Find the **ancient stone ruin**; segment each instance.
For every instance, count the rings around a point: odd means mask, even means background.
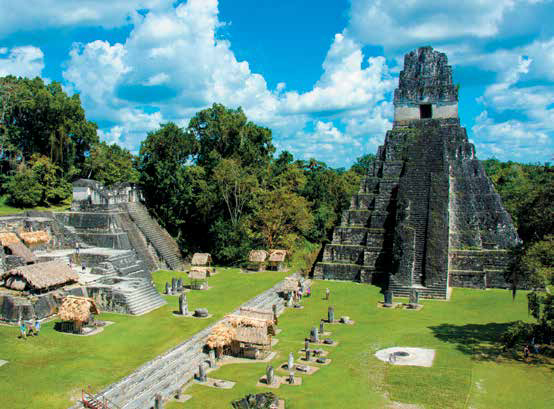
[[[476,156],[473,144],[469,143],[465,128],[461,127],[458,115],[458,87],[452,83],[452,70],[445,54],[434,51],[430,46],[407,53],[394,98],[395,113],[393,129],[387,132],[384,145],[380,146],[371,170],[352,199],[349,210],[344,212],[340,225],[335,228],[332,243],[325,247],[322,261],[314,269],[314,278],[352,280],[377,283],[393,291],[395,295],[408,296],[413,288],[417,289],[423,298],[446,298],[449,286],[485,288],[508,286],[504,277],[509,261],[509,251],[519,240],[510,216],[503,207],[500,198]]]
[[[93,180],[81,179],[73,183],[73,201],[69,212],[36,212],[0,217],[0,320],[15,323],[18,319],[45,318],[55,313],[63,298],[68,295],[92,297],[101,310],[133,314],[142,314],[164,305],[165,301],[151,284],[151,272],[161,268],[182,270],[182,258],[176,242],[148,213],[145,207],[140,202],[141,192],[136,186],[126,183],[108,188]]]

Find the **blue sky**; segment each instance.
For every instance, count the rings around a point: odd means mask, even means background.
[[[100,137],[136,152],[147,133],[168,120],[186,126],[194,113],[218,101],[231,108],[242,106],[251,121],[271,128],[278,150],[287,149],[300,159],[314,157],[336,167],[348,167],[359,155],[374,153],[392,124],[392,95],[405,53],[425,44],[447,53],[454,70],[454,81],[460,84],[460,118],[477,150],[478,157],[527,162],[553,161],[554,153],[554,2],[533,0],[400,1],[338,0],[275,1],[271,0],[140,0],[82,1],[64,0],[0,1],[0,75],[40,76],[49,81],[60,81],[68,93],[79,93],[89,119],[98,123]]]

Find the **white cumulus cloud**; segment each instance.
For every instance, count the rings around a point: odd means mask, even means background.
[[[0,58],[0,76],[12,75],[17,76],[33,78],[37,76],[41,76],[42,71],[44,67],[44,55],[40,48],[32,46],[13,47],[9,50],[6,48],[2,48],[0,54],[7,55],[3,58]]]

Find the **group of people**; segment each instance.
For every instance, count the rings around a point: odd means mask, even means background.
[[[28,322],[26,322],[20,319],[18,324],[20,329],[20,333],[19,338],[25,339],[29,336],[38,336],[40,332],[41,326],[40,320],[34,318]]]
[[[304,286],[300,286],[302,287],[298,287],[296,291],[293,291],[293,300],[296,301],[301,301],[303,296],[310,297],[311,295],[311,287],[309,286],[305,288]]]

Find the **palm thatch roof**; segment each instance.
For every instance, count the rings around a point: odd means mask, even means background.
[[[286,277],[283,283],[282,287],[282,291],[288,292],[290,291],[294,291],[298,289],[298,280],[294,278],[288,277]]]
[[[16,234],[11,232],[4,232],[0,233],[0,244],[3,246],[7,246],[11,244],[20,242],[20,241]]]
[[[58,312],[58,317],[64,321],[69,321],[84,322],[88,321],[90,314],[99,314],[99,310],[94,300],[86,297],[67,296],[63,301]]]
[[[265,262],[268,256],[268,255],[267,251],[263,250],[251,250],[249,254],[249,261],[252,262],[260,263]]]
[[[235,328],[243,327],[266,328],[274,323],[272,320],[261,319],[243,316],[241,315],[230,314],[225,317],[231,326]]]
[[[20,257],[24,259],[25,263],[31,263],[36,262],[37,258],[31,251],[31,250],[24,245],[21,241],[17,241],[9,244],[5,246],[11,251],[12,255]]]
[[[247,317],[252,318],[270,321],[273,322],[274,316],[273,317],[273,312],[270,310],[264,310],[255,308],[245,307],[241,307],[240,310],[240,315]]]
[[[192,280],[205,280],[207,277],[207,270],[208,269],[204,268],[192,267],[189,273],[189,278]]]
[[[237,327],[235,335],[233,339],[235,341],[245,343],[268,346],[271,345],[271,339],[267,332],[267,329],[264,327]]]
[[[19,235],[24,242],[28,245],[32,245],[48,243],[50,241],[50,237],[47,231],[36,231],[32,232],[21,232]]]
[[[17,281],[25,280],[32,289],[41,290],[66,284],[78,281],[78,274],[74,272],[67,264],[61,261],[56,260],[47,262],[23,266],[17,267],[5,272],[2,276],[8,284],[11,277],[21,277]]]
[[[195,266],[204,266],[209,265],[212,261],[211,255],[208,253],[194,253],[193,257],[192,258],[191,264]]]
[[[229,325],[225,323],[220,323],[213,327],[213,328],[209,336],[208,336],[206,344],[211,348],[221,348],[225,346],[230,345],[232,341],[236,335],[236,329]]]
[[[271,262],[284,262],[287,254],[287,250],[273,249],[271,251],[270,249],[269,260]]]

